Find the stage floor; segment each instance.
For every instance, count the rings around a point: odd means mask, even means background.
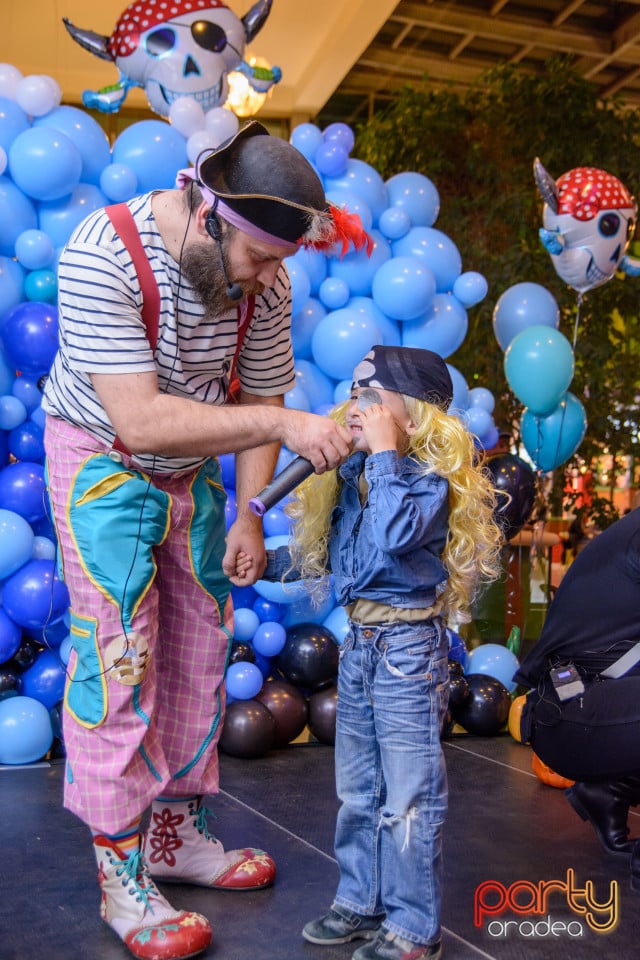
[[[640,938],[640,895],[630,892],[627,863],[604,855],[590,827],[579,819],[558,790],[541,783],[530,770],[530,749],[516,743],[508,734],[486,739],[461,733],[444,741],[450,785],[450,810],[445,832],[445,891],[442,920],[444,960],[516,960],[520,958],[579,960],[636,957]],[[218,817],[212,831],[228,846],[251,845],[269,850],[278,864],[278,877],[273,889],[239,894],[173,886],[164,890],[174,906],[200,911],[211,920],[215,937],[203,960],[348,960],[361,941],[327,949],[306,943],[300,935],[303,924],[329,907],[338,875],[332,845],[336,808],[333,773],[333,748],[313,742],[299,742],[252,761],[221,755],[221,795],[210,803]],[[0,959],[14,960],[125,960],[131,955],[99,917],[96,870],[87,829],[61,806],[63,763],[0,768],[0,885]],[[474,906],[483,896],[486,906],[495,906],[502,895],[506,909],[474,923]],[[540,903],[541,884],[558,883]],[[585,889],[600,911],[585,910]],[[640,833],[640,823],[633,812],[630,819],[633,834]],[[573,892],[567,893],[568,878],[573,877]],[[595,930],[609,922],[610,932]]]

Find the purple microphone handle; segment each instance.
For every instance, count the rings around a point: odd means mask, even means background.
[[[288,495],[301,483],[314,472],[314,467],[308,459],[297,456],[268,484],[253,498],[249,502],[249,507],[254,514],[261,517],[277,503]]]

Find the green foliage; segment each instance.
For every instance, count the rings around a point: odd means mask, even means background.
[[[492,312],[498,297],[513,284],[526,281],[542,284],[554,295],[561,309],[561,330],[573,344],[578,295],[558,277],[538,237],[543,206],[532,173],[533,160],[537,155],[554,178],[577,166],[595,166],[617,176],[636,197],[640,186],[640,114],[616,100],[599,103],[594,86],[579,76],[566,59],[552,59],[544,77],[532,77],[511,66],[495,68],[463,96],[450,89],[422,94],[406,88],[390,106],[357,130],[354,155],[372,165],[385,178],[402,171],[417,171],[429,176],[439,191],[442,206],[435,226],[451,237],[460,250],[464,270],[477,270],[486,277],[490,290],[484,302],[470,310],[469,331],[462,346],[448,361],[462,371],[470,386],[485,386],[496,395],[496,421],[517,426],[522,407],[510,391],[504,375],[503,354],[492,332]],[[589,426],[578,455],[587,460],[603,451],[638,456],[638,389],[640,362],[640,327],[637,307],[640,296],[640,278],[616,277],[585,295],[578,316],[574,379],[570,389],[585,406]]]

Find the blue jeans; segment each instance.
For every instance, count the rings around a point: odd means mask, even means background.
[[[399,623],[368,627],[353,623],[341,649],[338,688],[335,754],[337,794],[341,802],[337,820],[335,849],[341,875],[334,903],[363,915],[385,915],[384,928],[422,945],[439,940],[442,893],[442,828],[447,808],[447,778],[439,731],[448,703],[448,642],[440,618],[419,623]]]

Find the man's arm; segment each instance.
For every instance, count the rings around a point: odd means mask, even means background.
[[[258,403],[223,406],[210,405],[160,392],[155,373],[131,374],[93,374],[91,379],[100,400],[117,434],[124,445],[134,453],[194,457],[246,451],[266,444],[283,444],[291,451],[309,459],[318,473],[335,468],[349,455],[352,435],[344,427],[325,417],[262,402]],[[259,483],[252,495],[262,488]]]

